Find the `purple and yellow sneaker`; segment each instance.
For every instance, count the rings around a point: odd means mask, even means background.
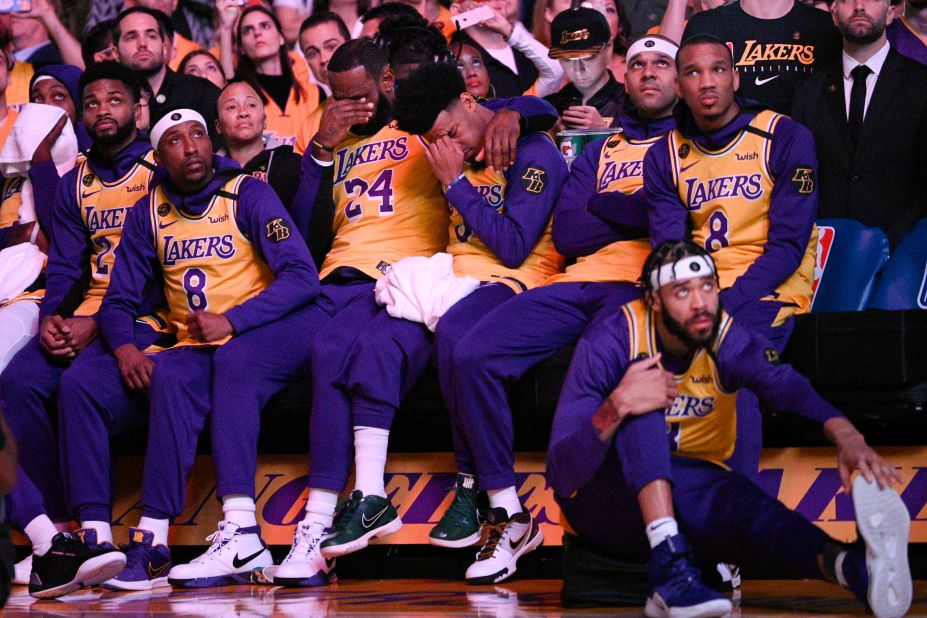
[[[147,590],[160,586],[168,586],[167,577],[172,565],[171,554],[169,548],[163,544],[153,545],[154,536],[152,532],[138,528],[130,528],[129,533],[130,544],[119,547],[126,556],[126,564],[123,570],[115,577],[104,582],[102,586],[107,589],[136,591],[141,590]]]

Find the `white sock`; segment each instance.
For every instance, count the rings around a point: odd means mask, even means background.
[[[234,495],[223,496],[222,501],[222,507],[225,521],[236,524],[240,528],[245,528],[257,525],[255,514],[256,508],[255,502],[251,496],[238,494]]]
[[[384,479],[385,467],[387,458],[389,431],[384,429],[358,426],[354,428],[355,466],[355,489],[360,490],[364,496],[372,495],[386,498]]]
[[[524,510],[520,502],[515,486],[510,486],[500,489],[488,490],[488,494],[491,508],[497,508],[501,507],[505,509],[509,518]]]
[[[154,536],[152,545],[167,545],[168,541],[169,519],[159,519],[142,516],[139,521],[138,528],[152,532]]]
[[[651,548],[655,548],[668,537],[678,535],[678,526],[676,520],[671,517],[665,517],[654,520],[646,526],[646,532]]]
[[[31,542],[34,554],[41,556],[45,554],[51,547],[53,538],[59,533],[52,521],[45,515],[40,515],[28,523],[24,528],[24,532]]]
[[[331,527],[334,513],[338,503],[338,492],[327,490],[310,488],[306,506],[306,515],[303,520],[303,523],[310,524],[319,524],[326,528]]]
[[[114,542],[110,522],[88,520],[81,522],[81,528],[91,529],[95,531],[97,536],[97,543],[102,543],[106,542],[110,543]]]

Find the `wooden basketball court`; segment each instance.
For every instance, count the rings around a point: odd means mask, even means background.
[[[640,616],[643,608],[564,609],[559,602],[560,581],[552,579],[516,580],[494,587],[474,587],[458,581],[411,579],[347,580],[324,588],[296,589],[254,585],[190,591],[177,591],[167,588],[135,593],[119,593],[93,589],[79,591],[56,600],[37,600],[30,597],[24,587],[15,587],[2,616],[38,615],[51,616],[65,615],[190,616],[308,617],[325,615],[362,616],[473,616],[499,617],[544,616],[550,617],[597,614]],[[842,616],[864,615],[863,607],[848,593],[834,586],[810,581],[767,580],[746,582],[740,592],[740,602],[733,615],[742,617],[787,615]],[[927,616],[927,581],[916,581],[911,616]]]

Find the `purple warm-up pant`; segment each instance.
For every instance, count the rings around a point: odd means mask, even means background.
[[[708,564],[723,563],[736,564],[742,568],[774,569],[785,578],[822,578],[816,558],[830,538],[817,527],[770,496],[745,476],[701,460],[671,455],[662,411],[627,418],[617,431],[613,445],[594,478],[571,497],[555,496],[569,525],[578,535],[597,548],[619,559],[638,562],[646,561],[650,551],[637,498],[638,491],[653,480],[663,479],[671,482],[676,519],[697,555]]]
[[[209,415],[218,496],[237,494],[253,496],[261,411],[272,395],[309,373],[309,346],[319,320],[317,309],[312,305],[236,336],[221,346],[182,346],[150,355],[155,364],[147,394],[149,414],[139,414],[141,397],[124,388],[115,359],[103,359],[71,381],[67,407],[62,406],[62,425],[69,427],[62,448],[68,472],[68,489],[73,511],[78,519],[110,521],[111,497],[108,480],[108,454],[98,450],[111,429],[142,423],[147,416],[149,429],[142,483],[143,516],[166,519],[176,517],[183,512],[187,477],[195,457],[197,441]]]
[[[489,312],[457,342],[452,355],[438,356],[439,373],[443,375],[442,390],[455,427],[455,454],[459,471],[477,475],[478,486],[486,491],[515,485],[512,416],[508,399],[510,387],[532,367],[564,347],[575,343],[587,326],[595,320],[616,313],[622,305],[640,297],[640,287],[627,283],[579,283],[565,282],[534,288]]]

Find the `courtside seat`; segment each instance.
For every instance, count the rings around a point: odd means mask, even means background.
[[[894,250],[879,278],[869,302],[869,307],[874,309],[903,310],[911,309],[920,310],[927,309],[927,254],[927,217],[918,222],[912,230],[904,236]]]
[[[822,219],[817,222],[819,233],[817,255],[813,288],[814,292],[812,308],[813,313],[853,311],[859,311],[866,308],[878,274],[889,258],[889,242],[883,231],[878,228],[864,226],[860,222],[848,219]]]

